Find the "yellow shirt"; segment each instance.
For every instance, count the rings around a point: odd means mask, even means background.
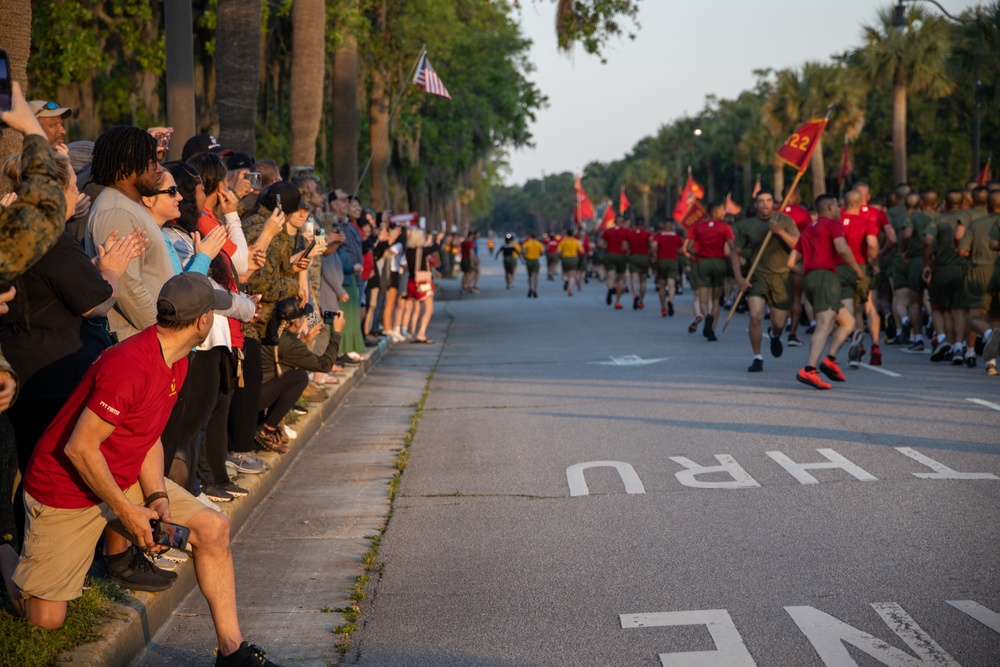
[[[525,260],[538,260],[545,251],[544,245],[536,239],[528,239],[522,246],[522,254]]]
[[[579,240],[571,236],[567,236],[560,241],[557,247],[557,253],[564,258],[577,258],[583,251],[583,247]]]

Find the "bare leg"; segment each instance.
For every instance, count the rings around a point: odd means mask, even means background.
[[[426,300],[423,303],[423,314],[420,321],[419,331],[416,336],[416,338],[421,340],[426,338],[426,332],[432,315],[434,310],[433,296],[428,296]]]
[[[238,623],[234,569],[230,544],[230,524],[225,515],[207,508],[192,516],[187,525],[191,530],[190,542],[193,547],[195,570],[199,586],[208,603],[217,635],[220,650],[225,656],[238,649],[243,639]]]
[[[811,337],[809,351],[806,365],[813,368],[817,368],[835,323],[836,315],[832,310],[826,310],[816,313],[816,328]]]
[[[829,355],[835,357],[840,349],[854,330],[856,325],[855,319],[846,308],[841,308],[836,317],[837,329],[832,333],[830,346]]]
[[[8,596],[10,598],[16,614],[25,618],[32,625],[50,630],[55,630],[61,627],[65,620],[67,607],[66,601],[43,600],[38,598],[23,599],[19,591],[12,581],[13,574],[19,560],[18,554],[8,545],[1,545],[0,550],[0,568]]]
[[[765,304],[764,299],[758,296],[747,297],[749,316],[748,335],[751,345],[754,356],[761,355],[762,325],[763,315]]]

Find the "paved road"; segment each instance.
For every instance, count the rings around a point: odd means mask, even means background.
[[[385,573],[370,586],[364,624],[343,664],[429,666],[683,665],[687,666],[1000,665],[1000,570],[997,561],[1000,490],[1000,381],[975,370],[932,364],[927,357],[885,348],[885,374],[862,368],[831,391],[819,392],[794,381],[806,349],[788,349],[779,360],[766,357],[764,374],[750,375],[745,316],[738,316],[717,344],[687,333],[691,296],[680,297],[677,317],[662,319],[651,295],[645,311],[613,311],[604,304],[604,288],[593,283],[568,299],[558,283],[543,282],[538,300],[527,300],[522,267],[515,290],[505,291],[499,271],[487,259],[482,292],[439,305],[452,320],[381,554]]]

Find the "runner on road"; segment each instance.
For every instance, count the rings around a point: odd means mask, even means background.
[[[797,336],[797,332],[803,308],[806,310],[810,323],[813,319],[811,305],[803,300],[803,291],[802,276],[793,270],[790,274],[790,281],[792,300],[787,342],[790,347],[797,347],[803,344]],[[812,223],[812,217],[809,211],[800,204],[800,195],[798,190],[791,191],[790,185],[785,187],[784,194],[788,199],[783,211],[787,215],[793,219],[800,234],[808,226]]]
[[[529,237],[522,246],[522,251],[527,270],[528,278],[528,298],[538,298],[537,292],[540,268],[540,258],[545,252],[545,247],[537,238],[537,232],[530,232]]]
[[[679,251],[684,242],[682,238],[676,231],[676,224],[672,218],[666,218],[660,224],[660,230],[651,239],[652,251],[655,255],[656,261],[656,278],[659,297],[661,305],[661,316],[673,316],[675,312],[674,301],[677,281],[679,277],[679,263],[678,259]]]
[[[633,310],[643,309],[646,286],[650,265],[650,252],[649,241],[652,235],[646,227],[645,218],[638,216],[628,238],[629,244],[629,251],[628,262],[632,276]]]
[[[608,291],[606,299],[606,304],[611,305],[614,298],[614,309],[622,309],[621,298],[625,288],[626,270],[629,230],[624,225],[624,218],[619,215],[602,234],[600,240],[600,246],[604,249]]]
[[[521,247],[515,242],[513,234],[506,234],[504,245],[497,249],[496,258],[503,258],[503,262],[505,273],[506,289],[513,287],[518,258],[521,253]]]
[[[691,228],[684,246],[686,254],[693,256],[692,283],[695,289],[695,297],[704,319],[703,334],[709,341],[716,341],[714,326],[718,319],[721,297],[727,274],[726,258],[732,254],[734,235],[731,227],[723,221],[726,206],[720,202],[712,202],[708,209],[708,218],[697,223]],[[697,320],[693,324],[694,330],[689,326],[689,334],[697,331]]]
[[[567,296],[573,296],[573,286],[579,283],[578,274],[583,258],[584,248],[577,237],[578,231],[567,229],[566,234],[558,244],[557,252],[561,258],[562,266],[562,272],[565,283],[564,287],[567,292]]]

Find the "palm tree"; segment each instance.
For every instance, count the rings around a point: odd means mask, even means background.
[[[762,113],[763,120],[773,135],[780,137],[788,136],[802,123],[814,118],[822,118],[833,104],[828,131],[838,136],[846,135],[849,140],[856,139],[864,125],[864,113],[861,107],[861,90],[849,81],[844,67],[838,64],[828,64],[816,62],[806,62],[800,70],[787,69],[779,71],[776,76],[775,87],[763,106]],[[813,197],[826,193],[825,168],[823,158],[822,138],[818,138],[810,162]]]
[[[333,186],[353,192],[358,185],[358,47],[357,40],[350,28],[345,25],[340,27],[340,45],[334,53],[331,92],[332,109],[331,156]]]
[[[0,0],[0,35],[3,35],[3,47],[8,53],[11,79],[18,81],[27,99],[31,99],[27,86],[26,71],[31,43],[31,31],[32,9],[30,0]],[[22,137],[16,132],[4,132],[0,138],[0,159],[9,155],[20,152]]]
[[[667,170],[664,164],[648,157],[637,162],[629,164],[625,171],[624,176],[625,185],[638,190],[642,197],[643,213],[644,218],[648,223],[650,219],[650,195],[655,188],[661,191],[667,179]]]
[[[255,127],[257,116],[257,101],[259,88],[262,12],[261,0],[218,0],[215,60],[217,99],[219,119],[219,140],[224,146],[253,155],[256,151]]]
[[[904,183],[907,179],[906,121],[907,97],[909,93],[926,93],[940,98],[953,90],[953,83],[948,79],[946,67],[950,52],[950,27],[943,18],[933,16],[919,8],[911,6],[906,12],[906,29],[898,30],[893,27],[894,12],[891,5],[878,10],[876,25],[863,26],[864,45],[850,54],[852,78],[867,90],[882,82],[891,83],[893,90],[892,144],[893,148],[893,183]]]
[[[953,65],[957,74],[974,82],[973,104],[975,105],[974,120],[973,158],[972,175],[977,174],[981,166],[980,143],[980,132],[981,118],[984,112],[988,114],[1000,106],[1000,1],[987,8],[979,8],[974,19],[958,27],[956,43],[952,55]]]
[[[323,108],[323,90],[325,67],[325,43],[326,9],[324,0],[296,0],[292,6],[293,41],[291,78],[292,102],[290,110],[291,130],[291,162],[293,166],[315,165],[316,144]]]

